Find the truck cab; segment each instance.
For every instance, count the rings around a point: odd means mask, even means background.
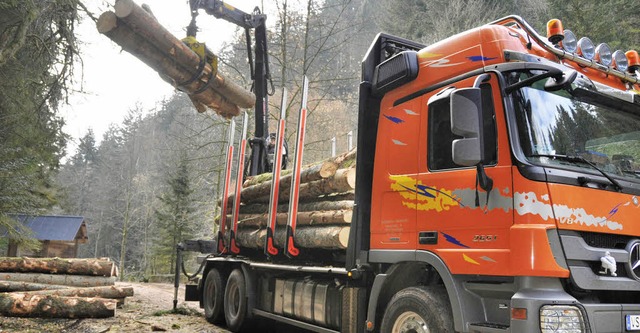
[[[519,17],[511,16],[425,47],[387,35],[379,35],[364,59],[360,101],[356,196],[357,220],[353,223],[347,267],[365,267],[373,272],[366,326],[372,330],[426,332],[435,325],[436,331],[479,332],[616,332],[640,330],[640,200],[640,104],[637,53],[627,52],[628,69],[621,58],[608,60],[603,46],[594,57],[586,47],[567,51],[573,33],[553,34],[547,41]],[[438,308],[419,312],[409,304],[435,298]],[[449,315],[452,323],[443,323]]]

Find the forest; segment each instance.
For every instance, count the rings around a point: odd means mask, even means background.
[[[10,217],[11,213],[73,215],[83,216],[87,220],[89,241],[80,247],[80,257],[108,257],[119,265],[122,280],[139,280],[173,271],[176,243],[186,239],[211,239],[215,233],[213,220],[219,212],[217,205],[223,176],[225,148],[229,121],[211,112],[197,113],[186,94],[179,92],[159,102],[157,108],[148,110],[131,104],[125,121],[112,125],[100,139],[90,130],[77,142],[75,151],[66,153],[71,137],[62,130],[64,121],[59,112],[71,95],[83,93],[75,89],[74,72],[81,70],[83,44],[74,31],[81,20],[95,20],[99,13],[92,13],[81,0],[0,0],[0,227],[27,247],[37,245]],[[331,156],[331,141],[336,140],[338,154],[347,150],[347,135],[357,136],[356,126],[360,62],[376,33],[385,32],[427,44],[508,15],[520,15],[544,35],[548,19],[559,18],[579,36],[588,36],[597,43],[605,41],[614,49],[640,49],[640,1],[536,0],[272,0],[268,33],[273,93],[269,98],[270,121],[274,131],[279,110],[282,86],[289,90],[286,140],[293,146],[303,75],[310,78],[309,113],[304,165]],[[226,43],[219,54],[221,70],[247,89],[251,84],[244,33],[238,31],[232,42]],[[0,250],[5,251],[6,241],[4,237]]]

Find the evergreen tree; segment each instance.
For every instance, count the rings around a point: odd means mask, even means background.
[[[191,196],[193,192],[190,179],[190,173],[186,156],[182,155],[179,159],[177,169],[167,180],[168,189],[160,195],[159,199],[161,204],[155,213],[158,223],[158,232],[159,238],[156,251],[156,257],[161,260],[168,263],[169,272],[174,272],[176,245],[184,239],[192,237],[193,233],[193,215],[194,209]]]
[[[21,236],[15,224],[6,213],[25,213],[36,214],[56,203],[57,194],[52,181],[65,147],[66,136],[62,131],[63,120],[57,115],[57,108],[65,99],[67,90],[71,85],[72,70],[77,56],[76,40],[74,29],[78,22],[78,0],[54,0],[34,1],[0,0],[0,226],[6,227],[13,236]]]
[[[620,0],[600,1],[562,0],[549,0],[550,6],[550,11],[554,17],[562,20],[565,29],[572,30],[578,37],[585,36],[589,37],[596,45],[603,42],[607,43],[612,50],[619,49],[625,51],[631,49],[640,50],[640,27],[637,23],[640,19],[640,2]]]

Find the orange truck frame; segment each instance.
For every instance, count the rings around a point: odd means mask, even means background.
[[[268,257],[261,252],[207,256],[200,285],[189,287],[187,300],[199,300],[210,323],[225,323],[232,332],[247,331],[266,318],[316,332],[549,332],[567,333],[640,331],[640,103],[637,52],[611,52],[605,44],[594,47],[587,38],[579,40],[556,20],[549,21],[547,37],[542,37],[521,18],[510,16],[428,46],[384,34],[378,35],[363,60],[359,93],[357,175],[354,214],[347,253],[296,258]]]

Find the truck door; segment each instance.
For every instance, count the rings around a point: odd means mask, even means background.
[[[434,251],[442,258],[453,274],[483,274],[498,275],[507,273],[509,262],[509,229],[513,222],[512,170],[503,107],[497,78],[492,74],[489,79],[480,84],[482,100],[482,124],[484,143],[484,159],[481,166],[493,183],[492,188],[485,191],[477,184],[478,168],[455,165],[452,158],[452,141],[459,137],[452,133],[450,115],[450,95],[455,89],[473,87],[476,77],[464,80],[424,96],[427,112],[422,112],[420,139],[423,145],[419,157],[419,171],[413,184],[417,197],[417,225],[418,249]]]

